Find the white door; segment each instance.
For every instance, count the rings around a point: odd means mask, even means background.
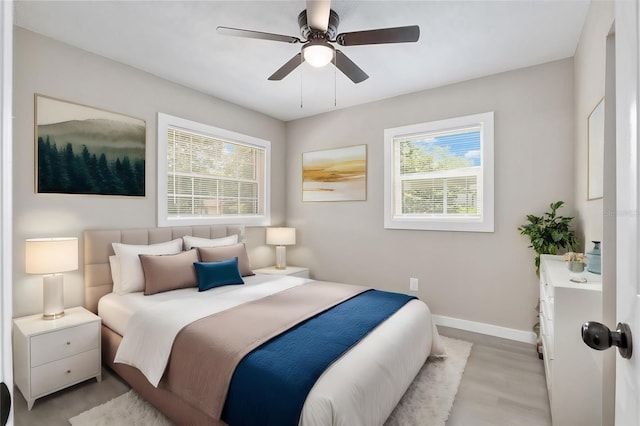
[[[12,292],[12,189],[12,132],[11,128],[12,120],[12,62],[13,2],[3,0],[0,5],[0,178],[0,384],[0,424],[13,424],[13,413],[10,394],[13,390],[11,343]]]
[[[640,286],[640,252],[639,248],[640,234],[640,192],[639,130],[640,118],[639,76],[638,60],[640,56],[640,44],[638,38],[640,26],[640,10],[636,1],[618,0],[615,5],[616,99],[616,214],[617,240],[616,244],[617,304],[617,321],[628,324],[633,335],[633,351],[631,359],[625,359],[616,354],[616,380],[615,425],[640,425]],[[615,328],[616,324],[607,324],[611,329]]]

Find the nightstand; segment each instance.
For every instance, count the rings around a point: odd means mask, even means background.
[[[101,382],[101,341],[100,334],[101,318],[81,307],[66,309],[63,317],[53,320],[43,320],[42,314],[38,314],[14,319],[13,328],[14,380],[27,402],[28,410],[31,410],[36,399],[94,377]]]
[[[308,268],[292,266],[287,266],[286,269],[278,269],[274,266],[264,268],[256,269],[252,272],[259,274],[280,275],[284,275],[300,277],[305,278],[310,278],[309,272]]]

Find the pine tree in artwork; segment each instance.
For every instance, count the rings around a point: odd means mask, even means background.
[[[76,153],[71,143],[64,143],[64,147],[59,150],[52,136],[38,136],[37,153],[37,190],[41,193],[101,194],[112,195],[144,195],[144,159],[137,159],[132,163],[128,155],[110,161],[104,152],[98,155],[90,152],[87,146],[83,145],[80,153]]]

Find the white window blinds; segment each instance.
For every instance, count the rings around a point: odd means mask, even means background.
[[[482,193],[480,184],[482,173],[480,150],[480,126],[453,131],[423,134],[407,138],[403,137],[395,138],[394,143],[397,154],[399,170],[396,180],[401,189],[397,193],[398,210],[394,213],[403,215],[478,216],[481,212]]]
[[[268,175],[267,162],[270,146],[268,142],[162,114],[159,118],[159,136],[159,191],[164,191],[159,196],[159,222],[165,225],[174,224],[226,223],[241,224],[265,224],[268,219]],[[242,141],[243,136],[248,142]]]

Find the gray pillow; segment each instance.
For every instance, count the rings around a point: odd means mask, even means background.
[[[198,255],[195,249],[171,255],[139,255],[144,275],[145,283],[144,294],[147,295],[178,289],[192,287],[197,287],[197,278],[194,265],[194,262],[198,262]]]
[[[252,271],[244,242],[232,245],[219,247],[212,247],[208,248],[202,247],[197,248],[201,263],[202,262],[217,262],[232,259],[238,256],[238,265],[241,276],[250,276],[255,275]]]

